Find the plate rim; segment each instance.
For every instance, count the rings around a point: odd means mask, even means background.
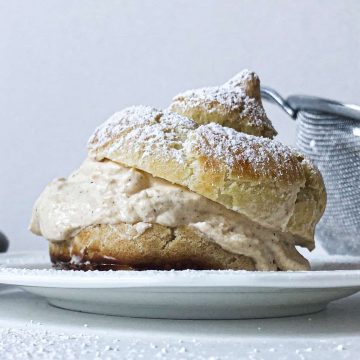
[[[263,288],[268,289],[272,288],[285,289],[313,289],[356,288],[360,289],[360,269],[352,270],[333,270],[266,272],[239,270],[215,270],[155,271],[151,270],[138,272],[130,271],[123,271],[95,272],[96,276],[91,276],[92,272],[71,271],[60,271],[45,269],[26,269],[25,266],[32,263],[25,260],[40,259],[49,255],[43,251],[21,251],[0,254],[0,284],[28,287],[86,289],[104,288],[121,289],[137,289],[144,288],[148,289],[163,288],[195,288],[220,289],[251,288],[256,289]],[[4,261],[8,260],[24,258],[24,266],[10,267]]]

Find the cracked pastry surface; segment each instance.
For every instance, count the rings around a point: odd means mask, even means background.
[[[183,226],[172,228],[156,224],[153,224],[144,231],[139,233],[136,225],[120,223],[115,225],[94,225],[81,230],[75,237],[67,241],[50,243],[50,255],[53,262],[60,268],[89,270],[94,269],[145,270],[150,268],[154,270],[169,270],[174,269],[178,270],[191,269],[203,270],[210,269],[227,269],[256,270],[253,261],[248,257],[231,253],[223,249],[217,244],[206,239],[189,227]]]

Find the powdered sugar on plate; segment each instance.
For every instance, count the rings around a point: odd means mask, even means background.
[[[25,253],[4,254],[0,256],[0,283],[28,286],[41,286],[79,288],[85,288],[90,286],[103,287],[132,287],[175,286],[217,286],[266,286],[291,287],[304,286],[303,282],[306,281],[306,286],[318,286],[323,287],[328,282],[327,286],[333,287],[346,284],[342,281],[349,281],[349,285],[360,286],[360,258],[356,257],[338,256],[332,262],[333,256],[328,256],[313,261],[318,271],[261,272],[240,270],[206,270],[160,271],[156,270],[138,271],[89,271],[57,270],[52,268],[48,254],[41,252]],[[338,263],[338,269],[347,269],[334,271],[336,267]]]
[[[28,292],[44,297],[52,304],[62,308],[101,314],[153,318],[192,319],[231,319],[269,317],[306,314],[321,310],[331,301],[354,294],[360,290],[360,270],[316,271],[271,272],[233,271],[109,271],[105,272],[59,271],[51,269],[44,269],[44,265],[49,266],[49,261],[35,261],[26,263],[26,253],[17,259],[22,261],[22,268],[16,267],[16,255],[12,256],[13,268],[6,267],[0,268],[0,283],[19,286]],[[7,258],[0,255],[0,261]]]

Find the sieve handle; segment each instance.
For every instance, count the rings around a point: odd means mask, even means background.
[[[262,85],[261,90],[261,94],[262,98],[272,103],[279,105],[288,115],[294,119],[296,119],[297,111],[291,107],[287,100],[282,97],[279,93],[272,89],[268,87],[263,87]]]
[[[359,105],[343,103],[336,101],[312,96],[300,95],[294,95],[284,99],[281,95],[271,88],[267,87],[261,87],[261,97],[280,106],[288,115],[294,119],[296,119],[298,111],[312,112],[323,115],[328,115],[335,116],[339,118],[346,118],[355,121],[360,121],[360,107]]]

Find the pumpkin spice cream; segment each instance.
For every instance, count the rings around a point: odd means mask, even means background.
[[[189,190],[136,169],[127,167],[111,161],[96,161],[89,158],[85,160],[78,170],[71,174],[68,179],[62,178],[55,180],[48,185],[35,203],[29,228],[34,234],[45,236],[51,243],[70,239],[90,225],[123,223],[132,224],[138,233],[142,234],[154,224],[172,227],[187,225],[231,253],[244,255],[252,259],[257,270],[274,270],[278,268],[297,270],[308,270],[309,263],[297,252],[292,235],[269,229],[219,204]]]

